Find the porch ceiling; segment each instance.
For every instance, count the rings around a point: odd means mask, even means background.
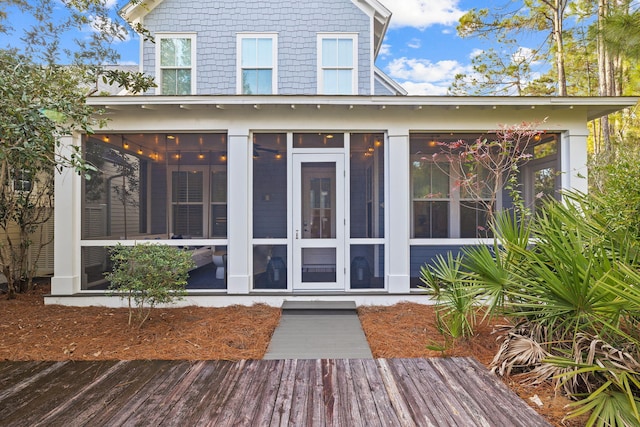
[[[414,110],[431,109],[450,109],[455,110],[466,109],[533,109],[538,108],[563,109],[586,108],[588,120],[592,120],[637,104],[640,97],[442,97],[408,96],[395,97],[389,96],[373,97],[351,96],[251,96],[226,95],[220,96],[205,95],[194,96],[126,96],[92,97],[87,100],[88,104],[100,108],[115,110],[130,110],[143,109],[152,110],[183,109],[187,110],[206,109],[234,110],[251,109],[320,109],[327,108],[353,110],[355,109],[382,110],[389,108]]]

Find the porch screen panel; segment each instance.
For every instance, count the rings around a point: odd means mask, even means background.
[[[350,238],[384,238],[384,134],[352,134],[350,148]]]
[[[90,178],[83,181],[82,201],[82,239],[126,239],[137,238],[147,232],[147,210],[146,198],[151,184],[148,180],[149,161],[126,148],[129,144],[128,136],[118,135],[92,135],[83,138],[84,158],[98,169],[89,173]]]
[[[173,234],[185,237],[203,237],[203,172],[199,171],[194,172],[178,171],[172,172],[172,186]]]
[[[287,163],[286,134],[255,134],[253,142],[253,238],[287,238],[287,221],[288,217],[287,206]]]
[[[214,170],[212,170],[210,187],[211,193],[210,198],[211,210],[211,230],[210,235],[214,238],[227,238],[227,169],[225,165],[224,167],[218,167]]]

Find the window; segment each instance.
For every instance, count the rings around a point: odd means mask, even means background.
[[[14,191],[19,192],[28,192],[32,190],[32,175],[30,171],[25,169],[17,169],[13,171],[13,187]]]
[[[536,212],[541,208],[545,199],[552,198],[558,199],[560,195],[559,191],[560,185],[558,146],[559,135],[555,134],[545,134],[540,137],[540,141],[536,143],[531,151],[532,158],[523,170],[525,186],[525,199],[529,208]]]
[[[412,182],[413,226],[413,238],[444,238],[449,236],[450,187],[447,164],[437,164],[425,156],[420,154],[412,156],[411,172]]]
[[[157,64],[156,73],[158,80],[158,84],[160,93],[166,95],[189,95],[195,93],[195,65],[194,65],[196,38],[194,34],[165,34],[156,36],[156,46]]]
[[[319,52],[318,57],[319,68],[318,75],[318,93],[323,94],[332,95],[336,94],[349,95],[357,93],[357,35],[353,34],[320,34],[318,37],[318,48]]]
[[[277,71],[276,67],[277,59],[277,36],[273,34],[240,34],[238,37],[238,77],[237,81],[238,87],[237,91],[241,94],[257,95],[258,94],[275,94],[277,91]]]
[[[475,134],[450,134],[442,135],[412,134],[410,143],[411,202],[411,238],[477,238],[492,237],[487,223],[489,206],[495,210],[492,200],[490,177],[486,170],[482,169],[471,172],[466,166],[450,162],[449,155],[443,151],[441,144],[464,140],[475,140],[479,136]],[[474,177],[474,185],[470,188],[461,184],[461,173]],[[502,201],[502,195],[498,193],[496,203],[500,208]]]

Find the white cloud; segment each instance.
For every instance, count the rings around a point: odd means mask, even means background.
[[[387,65],[386,70],[390,77],[399,80],[402,86],[408,91],[410,95],[444,95],[454,79],[456,74],[463,73],[469,73],[471,69],[454,60],[445,60],[436,62],[432,62],[426,59],[419,59],[402,57],[392,61]]]
[[[115,22],[110,17],[96,16],[91,16],[89,19],[89,23],[85,29],[85,31],[110,34],[114,37],[114,42],[125,42],[130,40],[130,35],[127,29]]]
[[[484,53],[484,51],[483,49],[475,48],[470,52],[469,57],[471,59],[476,58]]]
[[[410,40],[407,45],[409,48],[418,49],[420,48],[422,44],[421,40],[417,38],[414,38]]]
[[[390,24],[391,27],[416,27],[420,29],[424,29],[434,24],[451,25],[455,24],[465,12],[458,8],[459,0],[380,0],[392,13]]]
[[[385,58],[391,55],[391,45],[383,43],[380,48],[378,55],[379,58]]]
[[[103,0],[103,2],[106,8],[111,9],[115,7],[118,1],[119,0]]]
[[[540,61],[534,61],[535,53],[532,48],[523,47],[519,47],[516,52],[512,56],[512,61],[518,63],[528,62],[532,65],[537,65]]]

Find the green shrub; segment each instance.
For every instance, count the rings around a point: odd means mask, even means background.
[[[510,372],[514,367],[526,381],[534,384],[554,378],[570,397],[578,400],[573,415],[591,412],[588,425],[639,425],[640,387],[640,333],[637,328],[640,309],[640,247],[633,222],[624,223],[613,217],[605,206],[609,202],[601,198],[575,193],[566,195],[562,202],[548,201],[529,227],[532,245],[526,245],[518,236],[528,235],[511,229],[514,224],[497,223],[495,253],[492,262],[486,249],[465,251],[464,267],[469,269],[470,286],[479,300],[489,304],[489,308],[512,318],[516,326],[509,330],[493,364],[500,372]],[[520,227],[529,226],[521,222]]]
[[[148,319],[152,308],[158,304],[171,303],[185,296],[185,287],[187,283],[188,273],[194,266],[190,253],[174,247],[162,245],[146,244],[145,245],[127,246],[118,245],[111,250],[110,257],[113,267],[112,272],[106,273],[105,277],[110,283],[110,289],[123,299],[127,299],[129,311],[129,325],[131,325],[135,314],[138,329]]]

